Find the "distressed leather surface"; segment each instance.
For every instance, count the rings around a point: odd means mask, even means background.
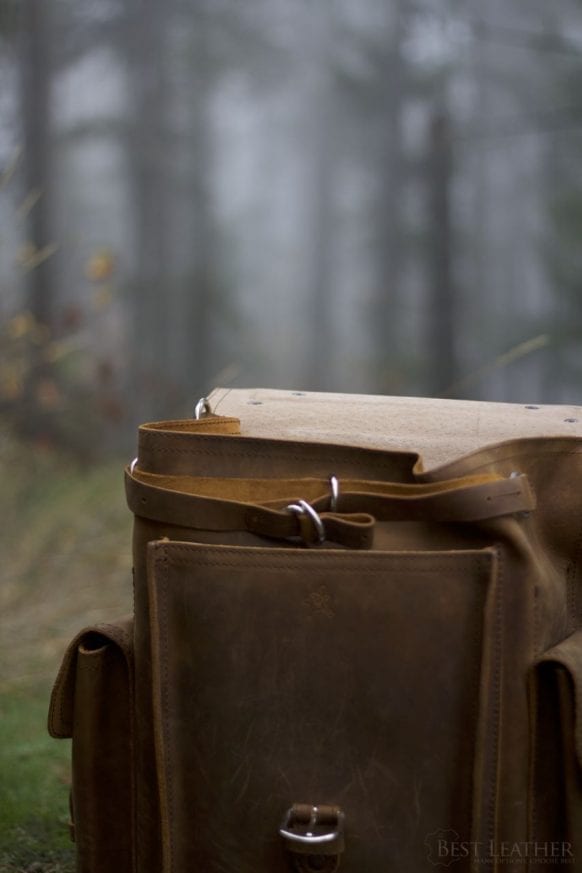
[[[497,574],[495,554],[487,549],[447,554],[360,555],[336,551],[297,550],[291,556],[279,550],[159,542],[150,546],[150,587],[155,698],[162,785],[162,806],[167,812],[164,870],[261,870],[285,873],[290,869],[277,832],[284,813],[295,800],[337,804],[345,810],[350,834],[341,868],[347,871],[394,869],[414,871],[426,864],[425,836],[446,824],[460,832],[473,835],[492,826],[493,808],[474,794],[472,766],[484,732],[480,710],[492,710],[494,689],[479,686],[484,656],[490,671],[499,672],[498,652],[482,654]],[[491,774],[484,774],[481,790],[488,799],[493,788]]]
[[[547,859],[526,856],[528,845],[555,842],[571,870],[582,871],[582,732],[579,715],[582,688],[582,606],[580,599],[582,432],[576,407],[537,408],[402,398],[370,398],[219,389],[210,396],[215,416],[195,421],[156,423],[140,427],[137,466],[126,474],[128,501],[134,515],[135,633],[135,870],[141,873],[285,873],[294,868],[277,831],[286,810],[293,804],[325,804],[346,812],[346,839],[338,870],[355,873],[431,871],[449,866],[457,872],[547,870]],[[288,501],[303,497],[315,507],[327,528],[323,544],[310,537],[309,521],[284,511]],[[341,497],[330,507],[329,476],[338,476]],[[460,854],[439,857],[439,840]]]
[[[582,406],[498,403],[475,401],[289,391],[270,389],[235,389],[217,388],[209,396],[213,411],[220,416],[230,416],[242,420],[242,435],[313,442],[333,443],[397,451],[410,451],[421,455],[426,470],[442,465],[491,444],[526,437],[582,436]]]

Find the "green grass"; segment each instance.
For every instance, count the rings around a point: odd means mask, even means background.
[[[68,833],[69,756],[70,742],[49,738],[46,725],[50,690],[68,641],[85,625],[114,619],[131,612],[131,517],[124,500],[121,461],[86,469],[43,451],[35,451],[6,440],[0,442],[0,548],[2,552],[0,595],[0,873],[73,873],[74,848]]]
[[[47,687],[5,693],[0,696],[0,771],[2,775],[0,786],[0,869],[3,873],[21,871],[34,871],[70,873],[74,870],[74,849],[68,833],[68,796],[70,780],[70,741],[56,741],[49,737],[46,730],[47,700]]]

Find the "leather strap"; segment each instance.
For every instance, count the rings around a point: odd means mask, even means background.
[[[142,482],[161,488],[200,496],[276,506],[277,502],[287,504],[292,500],[301,498],[311,502],[331,495],[331,478],[311,477],[302,478],[276,477],[263,478],[221,477],[198,477],[186,475],[166,475],[147,472],[136,466],[131,472],[133,477]],[[409,483],[378,481],[349,477],[336,478],[340,492],[371,494],[395,497],[420,497],[506,480],[502,475],[492,473],[482,473],[432,482]]]
[[[283,509],[274,509],[256,504],[206,497],[155,486],[140,480],[137,475],[126,468],[126,494],[129,508],[136,516],[183,527],[211,531],[248,531],[257,535],[280,539],[299,537],[308,543],[315,543],[317,539],[314,530],[307,525],[306,519]],[[327,539],[350,548],[371,548],[373,543],[374,518],[368,514],[357,512],[346,514],[322,512],[321,519],[325,527]],[[287,503],[294,501],[292,495]]]
[[[371,548],[373,521],[422,520],[444,522],[475,522],[534,509],[535,500],[525,475],[512,478],[481,476],[444,482],[415,485],[348,480],[342,483],[334,512],[330,512],[329,484],[324,480],[256,480],[261,501],[237,500],[237,496],[250,496],[253,490],[253,480],[196,479],[192,477],[162,477],[126,468],[126,491],[129,508],[137,516],[184,527],[211,531],[244,530],[263,536],[281,539],[300,536],[306,540],[305,519],[286,510],[287,505],[305,494],[324,523],[327,539],[354,548]]]
[[[140,426],[138,436],[139,469],[159,474],[168,473],[203,476],[210,463],[221,470],[224,475],[234,477],[252,475],[287,476],[290,469],[300,470],[303,475],[321,475],[322,470],[344,476],[359,476],[396,481],[414,481],[413,470],[418,461],[418,454],[410,452],[387,451],[346,445],[253,437],[245,435],[238,419],[214,416],[197,420],[151,422]]]

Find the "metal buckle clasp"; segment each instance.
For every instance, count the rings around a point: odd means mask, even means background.
[[[280,827],[279,832],[285,843],[288,850],[301,854],[335,856],[344,851],[345,845],[344,833],[345,815],[339,807],[331,806],[310,806],[306,804],[294,804],[287,812]]]
[[[289,504],[286,508],[287,511],[299,517],[302,516],[308,517],[312,524],[315,536],[314,542],[321,544],[325,542],[326,536],[325,528],[322,519],[312,506],[307,501],[300,499],[297,503]],[[308,545],[312,542],[304,538],[304,542]]]

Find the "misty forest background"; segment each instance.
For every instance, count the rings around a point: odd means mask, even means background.
[[[123,502],[121,468],[133,456],[138,422],[191,415],[196,400],[216,385],[455,397],[520,402],[582,404],[582,0],[98,0],[0,0],[0,551],[0,873],[67,873],[75,868],[68,836],[69,749],[45,734],[50,687],[67,641],[85,624],[118,617],[131,609],[130,515]]]
[[[190,414],[196,399],[217,384],[462,397],[496,401],[582,402],[582,97],[582,2],[570,0],[287,0],[2,0],[0,7],[0,330],[0,416],[17,435],[86,455],[130,445],[138,420]]]

